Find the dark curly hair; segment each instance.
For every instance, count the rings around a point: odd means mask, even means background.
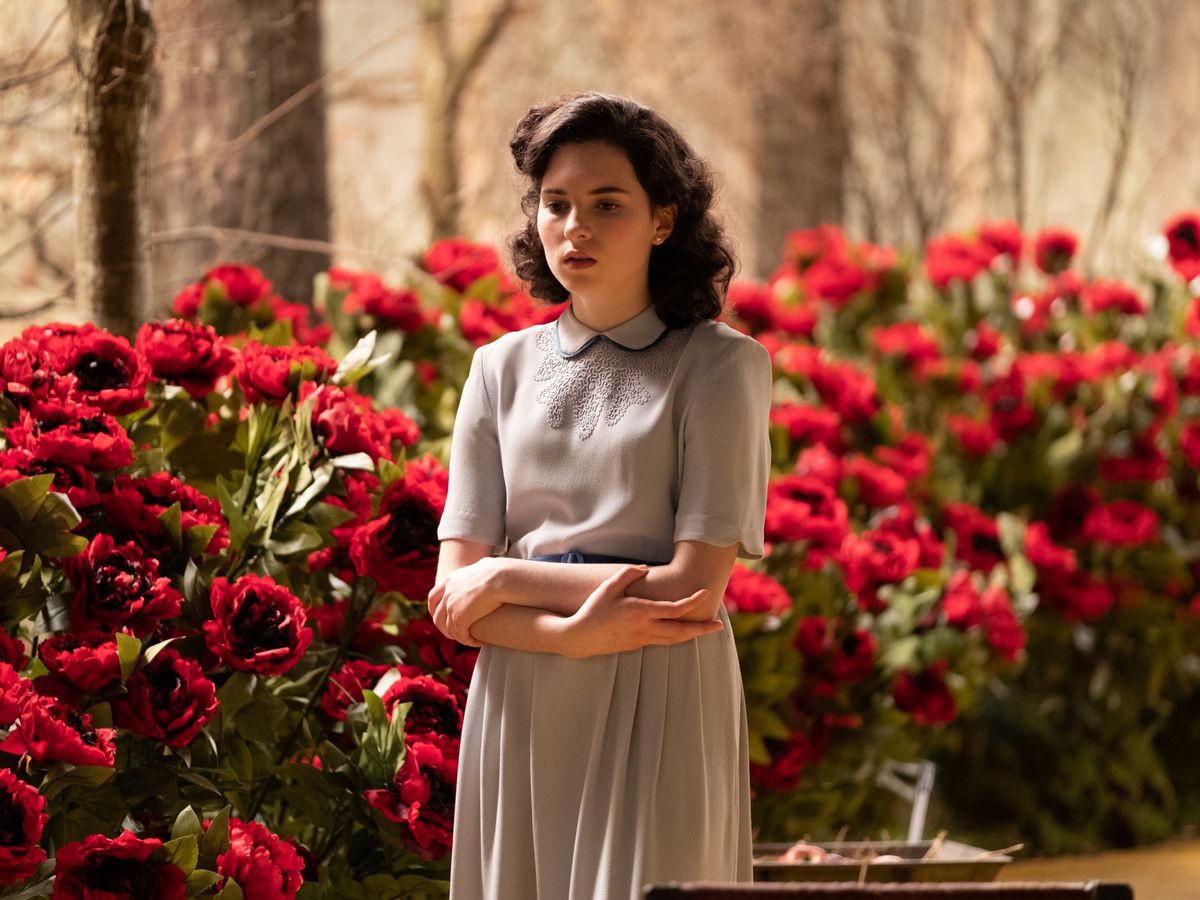
[[[517,126],[509,145],[518,170],[530,180],[521,204],[527,218],[525,226],[508,239],[516,273],[529,284],[532,296],[553,304],[568,299],[569,291],[552,275],[538,231],[537,220],[541,183],[554,152],[562,145],[602,140],[624,150],[643,189],[656,207],[677,205],[673,230],[666,240],[652,249],[649,265],[649,289],[658,316],[671,328],[718,317],[737,262],[723,231],[711,212],[715,190],[710,170],[674,127],[655,111],[628,98],[595,92],[562,96],[549,103],[531,108]]]

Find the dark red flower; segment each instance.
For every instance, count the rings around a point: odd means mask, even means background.
[[[819,444],[802,449],[797,457],[793,471],[797,475],[807,476],[821,481],[836,491],[842,480],[845,467],[843,458],[828,449],[826,445]]]
[[[1085,519],[1090,510],[1100,502],[1099,494],[1090,486],[1076,484],[1063,486],[1053,496],[1045,519],[1050,536],[1058,543],[1063,544],[1076,540],[1079,536]]]
[[[413,461],[406,466],[404,478],[393,483],[384,493],[377,518],[359,529],[352,540],[350,554],[355,570],[360,576],[373,578],[381,591],[398,591],[410,600],[422,601],[433,587],[440,544],[437,539],[437,525],[445,505],[445,483],[439,475],[428,468],[428,462]]]
[[[839,560],[844,568],[847,587],[856,593],[858,605],[865,610],[875,612],[883,607],[877,593],[880,585],[899,583],[916,569],[920,554],[920,547],[916,541],[885,531],[865,531],[860,535],[846,534],[839,551]]]
[[[985,588],[980,600],[984,614],[984,622],[988,643],[1000,654],[1002,658],[1011,662],[1017,660],[1026,643],[1026,634],[1012,608],[1010,596],[999,586]]]
[[[840,442],[840,418],[835,410],[798,403],[786,403],[774,407],[769,415],[771,423],[785,428],[792,442],[799,445],[822,444],[836,448]]]
[[[847,458],[844,469],[844,476],[857,480],[860,499],[869,506],[883,508],[900,503],[908,496],[909,482],[906,476],[886,466],[880,465],[856,454]]]
[[[336,267],[329,270],[330,280],[335,289],[347,291],[343,307],[347,314],[363,313],[372,317],[380,327],[411,333],[421,328],[425,321],[418,294],[411,290],[386,288],[377,274],[366,272],[359,272]]]
[[[835,681],[843,683],[855,683],[870,677],[874,670],[876,652],[878,648],[876,639],[871,633],[863,629],[855,629],[847,632],[833,647],[833,652],[828,661],[828,673]]]
[[[19,717],[6,738],[0,745],[0,751],[19,756],[26,754],[35,762],[47,767],[59,762],[80,766],[113,767],[115,759],[115,729],[95,727],[91,716],[53,699],[31,694],[22,706]]]
[[[426,860],[440,859],[450,851],[452,836],[458,748],[457,741],[443,738],[435,734],[406,735],[407,749],[403,763],[395,775],[393,785],[387,790],[368,790],[364,795],[367,803],[391,821],[403,826],[402,837],[407,846]]]
[[[183,900],[187,895],[184,872],[157,853],[163,842],[155,838],[142,839],[126,829],[114,840],[97,833],[81,841],[65,844],[57,850],[53,900],[140,900],[145,897],[160,900]]]
[[[739,320],[747,325],[751,333],[776,330],[792,336],[811,337],[817,318],[816,309],[798,299],[794,302],[787,302],[779,297],[773,286],[741,281],[733,281],[728,292],[728,302]]]
[[[1078,570],[1071,573],[1054,573],[1041,578],[1039,582],[1039,593],[1047,606],[1059,610],[1066,619],[1074,621],[1087,621],[1100,617],[1109,611],[1114,601],[1113,591],[1107,584],[1096,579],[1088,571]]]
[[[1182,425],[1179,432],[1179,446],[1184,458],[1189,466],[1193,468],[1200,468],[1200,420],[1193,420]]]
[[[1109,504],[1094,507],[1084,519],[1082,536],[1084,540],[1117,545],[1134,546],[1156,542],[1159,537],[1159,518],[1155,511],[1133,500],[1119,500]]]
[[[161,322],[146,323],[139,329],[136,340],[136,348],[146,359],[154,377],[161,381],[180,385],[193,397],[202,398],[215,389],[218,381],[232,370],[235,360],[235,353],[211,326],[195,323],[182,319],[173,319]]]
[[[807,296],[826,302],[836,308],[843,306],[859,293],[873,289],[879,283],[874,274],[847,256],[827,254],[809,265],[802,276]]]
[[[121,670],[116,639],[89,642],[82,640],[75,634],[64,632],[43,640],[38,647],[38,656],[51,675],[60,678],[80,694],[99,693],[120,685]]]
[[[46,859],[46,854],[39,844],[48,817],[44,811],[46,800],[33,786],[21,780],[11,769],[0,769],[0,885],[8,885],[32,876],[41,862]]]
[[[919,547],[918,568],[939,568],[943,563],[945,552],[944,545],[927,519],[918,517],[914,506],[910,503],[903,503],[889,510],[876,519],[876,530],[893,534],[915,541]]]
[[[103,331],[80,333],[67,344],[62,357],[56,361],[60,374],[72,376],[72,399],[97,408],[108,415],[124,415],[147,405],[145,394],[151,371],[144,358],[131,347],[126,339]]]
[[[309,381],[323,382],[337,370],[337,364],[323,349],[301,345],[271,346],[250,340],[243,348],[237,363],[236,374],[240,387],[250,403],[265,402],[276,406],[298,391],[302,382]]]
[[[34,401],[48,399],[58,375],[49,356],[35,344],[18,336],[0,346],[0,393],[19,408],[29,408]]]
[[[0,663],[7,663],[18,671],[24,668],[29,658],[26,646],[20,638],[10,636],[0,628]],[[0,562],[3,561],[6,551],[0,550]]]
[[[387,664],[376,664],[366,660],[350,660],[343,664],[338,671],[332,674],[321,700],[321,707],[330,717],[338,721],[344,721],[346,717],[346,710],[351,705],[362,702],[364,690],[372,689],[382,676],[393,667]],[[414,675],[421,674],[417,666],[401,666],[401,674]]]
[[[882,356],[897,356],[912,364],[917,364],[929,360],[939,358],[941,354],[937,339],[917,322],[901,322],[892,325],[877,327],[871,331],[871,336],[876,348]]]
[[[821,761],[825,751],[824,742],[814,738],[804,731],[798,730],[793,732],[786,742],[768,741],[768,746],[771,751],[771,762],[766,765],[750,763],[751,777],[755,784],[767,791],[791,791],[801,784],[804,769]]]
[[[991,424],[1000,438],[1008,440],[1033,429],[1037,423],[1037,415],[1028,402],[1024,377],[1020,369],[1014,365],[1007,374],[996,378],[987,387],[985,394],[991,413]]]
[[[259,823],[231,817],[229,821],[230,847],[217,858],[217,872],[225,878],[232,878],[242,890],[247,900],[293,900],[303,885],[304,861],[294,847]]]
[[[1051,539],[1049,525],[1044,522],[1032,522],[1025,529],[1025,554],[1033,565],[1043,574],[1066,574],[1076,571],[1078,566],[1075,550],[1059,546]]]
[[[9,726],[20,716],[26,702],[34,693],[31,683],[23,677],[8,663],[0,662],[0,729]]]
[[[491,274],[502,275],[499,258],[494,247],[473,243],[461,238],[450,238],[437,241],[425,253],[422,262],[423,268],[440,282],[459,292],[463,291],[478,279]]]
[[[730,613],[765,614],[780,616],[791,609],[791,598],[784,587],[767,573],[749,569],[739,563],[734,564],[724,596],[725,607]]]
[[[848,529],[848,510],[829,485],[817,479],[801,475],[783,475],[769,485],[765,525],[767,540],[773,542],[809,541],[816,545],[834,548],[839,546]]]
[[[133,673],[126,683],[126,693],[113,701],[113,713],[117,725],[176,749],[186,747],[206,724],[216,716],[218,705],[214,684],[204,674],[198,663],[182,656],[173,646],[169,646],[156,655],[153,660]]]
[[[316,431],[320,435],[327,450],[332,456],[362,452],[377,462],[380,458],[391,459],[391,433],[388,422],[375,409],[371,399],[360,394],[351,388],[342,388],[331,385],[315,385],[306,381],[301,387],[301,400],[316,393],[312,419]]]
[[[1038,232],[1035,237],[1034,255],[1037,266],[1043,272],[1049,275],[1057,274],[1068,268],[1078,249],[1079,241],[1077,236],[1065,229],[1047,228]]]
[[[133,538],[156,556],[164,559],[173,552],[172,542],[159,516],[176,504],[180,505],[180,525],[183,532],[199,526],[217,526],[204,552],[215,555],[228,544],[228,526],[218,502],[168,472],[155,472],[141,477],[118,475],[109,491],[102,498],[105,515],[113,532]]]
[[[960,415],[951,415],[946,418],[947,427],[954,435],[965,453],[972,457],[981,458],[988,455],[1000,440],[992,419],[978,420]]]
[[[1134,288],[1121,282],[1113,280],[1096,280],[1084,288],[1083,300],[1085,308],[1093,314],[1110,310],[1129,315],[1144,315],[1148,308],[1148,303]]]
[[[924,262],[926,274],[933,286],[944,289],[953,281],[970,282],[979,274],[987,269],[991,261],[996,255],[993,249],[986,245],[957,235],[947,235],[931,239],[926,245]]]
[[[1159,481],[1168,475],[1168,460],[1166,455],[1157,444],[1157,435],[1143,435],[1134,439],[1130,450],[1127,454],[1119,456],[1106,455],[1101,457],[1099,464],[1100,475],[1104,480],[1115,484]]]
[[[994,258],[998,256],[1007,257],[1009,264],[1014,268],[1019,264],[1023,243],[1023,238],[1020,227],[1014,220],[998,220],[997,221],[981,223],[978,228],[978,237],[979,245]]]
[[[233,668],[265,675],[278,675],[289,671],[303,656],[312,638],[303,604],[286,588],[267,577],[248,573],[232,584],[222,576],[213,580],[210,596],[212,619],[204,623],[206,641],[210,650]]]
[[[957,706],[945,682],[944,674],[947,667],[947,660],[941,660],[918,672],[900,672],[893,690],[893,698],[897,708],[910,714],[916,724],[931,725],[953,721],[957,714]]]
[[[95,478],[84,466],[43,456],[39,457],[24,448],[16,448],[0,452],[0,488],[18,477],[28,477],[43,474],[54,475],[53,491],[65,494],[78,511],[84,512],[87,508],[99,504],[101,496],[97,488]]]
[[[436,677],[425,675],[403,676],[391,684],[381,699],[390,714],[394,712],[396,706],[401,703],[412,703],[405,719],[405,734],[417,735],[429,732],[456,738],[461,734],[462,715],[457,698],[448,685]]]
[[[1003,553],[999,541],[998,528],[995,521],[977,508],[965,503],[950,503],[943,508],[944,524],[956,533],[956,557],[967,564],[972,569],[986,573],[1003,561]]]
[[[407,651],[412,652],[426,670],[439,673],[460,698],[464,698],[470,683],[479,652],[477,648],[461,644],[443,635],[429,616],[421,616],[409,622],[402,636],[402,641]]]
[[[819,360],[810,376],[813,385],[824,402],[838,412],[842,419],[852,423],[870,421],[883,406],[874,380],[870,375],[855,368],[852,364]]]
[[[941,601],[942,609],[948,625],[965,630],[980,624],[984,621],[984,612],[980,595],[972,581],[968,572],[961,570],[954,572],[944,589]]]
[[[1164,232],[1168,242],[1168,257],[1171,265],[1179,276],[1186,281],[1190,281],[1200,275],[1200,214],[1193,211],[1179,213],[1164,224]]]
[[[5,430],[11,447],[23,449],[36,459],[49,461],[58,466],[77,465],[92,470],[108,470],[121,468],[133,463],[132,442],[117,420],[93,407],[51,400],[35,405],[32,411],[22,410],[18,422]]]
[[[349,557],[350,545],[357,530],[374,517],[373,498],[378,489],[380,479],[372,473],[362,472],[350,472],[344,479],[345,497],[330,494],[323,497],[323,502],[351,511],[355,515],[345,522],[331,529],[330,533],[336,543],[332,546],[315,551],[308,555],[307,563],[310,571],[315,572],[332,567],[346,582],[354,577]]]
[[[304,304],[287,302],[277,295],[272,295],[266,301],[272,321],[286,321],[290,323],[292,336],[298,344],[319,347],[327,344],[332,335],[332,326],[324,321],[320,312]]]
[[[70,618],[73,629],[81,635],[111,634],[124,627],[139,637],[148,634],[163,620],[180,615],[183,597],[171,586],[169,578],[158,576],[158,559],[143,552],[134,541],[117,546],[109,535],[99,534],[79,555],[63,560],[63,567],[74,588],[70,603]]]
[[[985,321],[980,321],[976,327],[968,332],[964,337],[964,343],[968,348],[972,359],[980,361],[989,359],[996,355],[1001,346],[1002,336]]]

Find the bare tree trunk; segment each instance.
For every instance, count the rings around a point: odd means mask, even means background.
[[[77,202],[76,258],[76,299],[82,311],[100,326],[128,337],[145,316],[149,289],[149,261],[145,205],[146,189],[146,128],[148,109],[148,82],[156,33],[146,0],[68,0],[73,36],[72,54],[79,77],[74,179]]]
[[[449,0],[421,0],[423,27],[421,50],[422,81],[421,96],[424,135],[423,142],[421,189],[429,214],[431,240],[449,237],[460,234],[460,188],[458,154],[458,124],[462,94],[468,80],[481,64],[514,10],[516,0],[496,0],[492,8],[481,16],[479,25],[462,50],[454,50],[447,20]]]
[[[797,20],[787,31],[807,35],[803,52],[797,52],[792,60],[777,61],[776,77],[760,89],[757,99],[760,127],[757,155],[760,195],[753,232],[755,275],[766,276],[777,264],[788,231],[824,223],[842,223],[845,197],[845,168],[849,153],[849,138],[842,97],[841,8],[838,0],[806,0],[802,3],[784,3],[778,13]]]
[[[155,231],[182,233],[187,237],[155,242],[156,296],[159,310],[178,290],[216,262],[234,261],[258,265],[274,283],[276,291],[293,302],[312,302],[312,278],[331,264],[327,253],[291,249],[286,241],[254,241],[245,232],[328,243],[330,222],[319,0],[179,0],[159,19],[164,32],[163,69],[152,127],[154,154],[152,192]],[[214,236],[204,226],[241,232]]]

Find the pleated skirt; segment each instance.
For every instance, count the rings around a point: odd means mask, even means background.
[[[641,900],[644,884],[671,881],[752,881],[752,862],[747,717],[738,661],[728,616],[723,607],[717,614],[725,629],[684,643],[579,659],[487,645],[481,648],[468,695],[460,748],[452,854],[451,900]]]

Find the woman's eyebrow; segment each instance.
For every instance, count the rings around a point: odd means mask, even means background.
[[[597,194],[614,193],[629,194],[630,192],[620,187],[614,186],[605,186],[591,190],[590,194],[596,195]],[[541,193],[543,194],[566,195],[567,191],[557,188],[544,188]]]

